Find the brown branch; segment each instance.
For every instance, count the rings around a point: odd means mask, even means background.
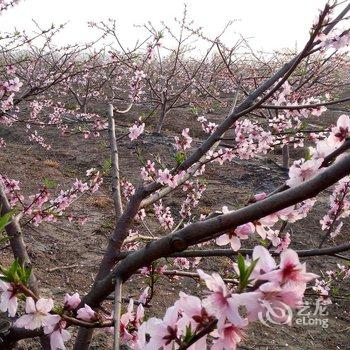
[[[188,258],[195,257],[229,257],[236,256],[239,254],[244,255],[252,255],[254,249],[241,249],[237,251],[230,249],[216,249],[196,250],[188,250],[181,252],[174,253],[168,256],[173,258],[180,257],[184,257]],[[333,256],[337,257],[337,253],[348,251],[350,250],[350,242],[345,244],[339,245],[331,247],[323,248],[314,248],[302,250],[296,250],[297,254],[301,257],[322,256]],[[126,252],[122,252],[117,256],[120,260],[124,259],[129,255],[134,253],[138,251],[130,251]],[[269,252],[274,256],[278,256],[279,254],[275,252]]]
[[[187,277],[191,278],[198,279],[200,278],[199,274],[195,272],[186,271],[172,270],[166,270],[160,274],[167,276],[172,276]],[[227,283],[231,283],[233,284],[237,283],[237,280],[233,279],[225,278],[223,278],[223,281]]]
[[[108,121],[109,125],[108,129],[111,157],[111,161],[112,165],[111,174],[112,197],[113,197],[116,219],[118,219],[121,215],[123,210],[122,205],[121,196],[120,181],[119,160],[117,144],[116,140],[115,127],[115,122],[113,114],[113,106],[110,102],[108,105]]]
[[[260,106],[260,108],[276,110],[292,110],[311,109],[326,106],[338,104],[350,101],[350,97],[346,97],[348,98],[345,98],[333,101],[317,103],[316,104],[298,105],[295,106],[291,105],[280,106],[276,105],[268,105],[264,104]]]

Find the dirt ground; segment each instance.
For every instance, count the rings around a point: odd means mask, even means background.
[[[102,188],[96,193],[75,204],[71,210],[77,215],[89,215],[89,221],[83,226],[63,220],[58,224],[44,224],[36,228],[31,225],[24,226],[24,236],[43,296],[52,296],[60,302],[65,293],[78,291],[82,295],[88,291],[92,284],[114,224],[113,207],[110,197],[109,180],[107,175]],[[30,143],[24,134],[14,129],[0,130],[0,137],[6,134],[7,148],[0,152],[0,172],[20,181],[25,194],[32,194],[48,178],[51,182],[51,191],[55,193],[70,186],[76,177],[83,178],[86,170],[92,167],[103,168],[108,158],[107,135],[104,131],[100,138],[86,141],[81,134],[62,138],[53,130],[41,130],[52,143],[52,150],[48,151]],[[350,279],[344,280],[332,304],[328,306],[328,328],[323,328],[319,325],[266,326],[257,322],[249,328],[246,339],[238,349],[350,349]],[[282,184],[287,173],[275,164],[281,162],[281,154],[274,153],[251,161],[238,160],[220,167],[209,167],[206,176],[208,186],[197,212],[207,214],[212,211],[220,210],[222,205],[228,205],[230,209],[242,207],[252,193],[272,190]],[[124,141],[120,147],[121,174],[135,185],[139,182],[140,163],[134,155],[138,146],[144,150],[144,156],[161,154],[169,163],[173,153],[171,136],[191,123],[196,144],[203,135],[190,112],[181,110],[169,115],[165,129],[166,137],[155,136],[149,131],[135,142]],[[304,249],[318,246],[322,234],[319,221],[325,212],[330,191],[326,191],[308,218],[288,227],[292,236],[292,248]],[[155,297],[152,301],[152,312],[160,316],[178,294],[179,289],[201,295],[206,289],[191,278],[183,278],[172,284],[167,277],[162,277]],[[199,268],[219,271],[227,277],[232,276],[232,262],[229,258],[213,259],[202,259]],[[316,273],[336,268],[337,263],[347,263],[334,258],[323,257],[308,259],[308,269]],[[103,331],[97,331],[90,349],[110,349],[111,335]],[[136,297],[145,286],[137,275],[126,284],[124,292],[125,297]],[[176,191],[165,203],[171,207],[175,218],[182,194]],[[342,233],[334,243],[348,243],[350,222],[346,222]],[[10,248],[1,248],[0,262],[4,265],[12,261]],[[156,234],[164,234],[149,212],[149,225]],[[25,341],[20,345],[24,349],[40,349],[38,343]],[[138,117],[141,110],[119,121],[123,124]],[[207,117],[214,122],[220,120],[220,112]],[[257,241],[246,241],[242,247],[247,248],[256,245]],[[125,128],[118,127],[118,134],[125,132]],[[310,295],[307,299],[313,302],[314,298]],[[170,260],[164,263],[172,265]]]

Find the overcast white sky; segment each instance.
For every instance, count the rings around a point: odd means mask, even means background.
[[[294,47],[297,42],[299,48],[308,37],[308,30],[319,9],[325,4],[326,0],[186,0],[97,0],[22,0],[19,5],[2,15],[0,23],[0,29],[7,29],[15,27],[28,30],[32,27],[31,18],[43,25],[63,23],[69,21],[69,25],[59,39],[65,42],[86,41],[93,39],[94,33],[86,25],[86,21],[97,21],[111,17],[118,21],[121,33],[125,41],[133,43],[137,35],[132,24],[142,24],[149,20],[158,24],[161,20],[170,21],[175,17],[181,17],[184,1],[188,6],[189,14],[194,19],[196,24],[204,26],[208,33],[214,36],[220,31],[225,23],[230,20],[239,20],[233,27],[237,32],[251,38],[252,47],[266,50],[279,49],[285,47]]]

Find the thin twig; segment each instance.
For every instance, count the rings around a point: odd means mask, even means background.
[[[120,323],[121,309],[121,305],[122,299],[121,301],[122,289],[122,282],[120,278],[116,278],[115,284],[114,305],[114,314],[113,318],[114,322],[114,344],[113,349],[115,350],[119,350],[120,348]]]

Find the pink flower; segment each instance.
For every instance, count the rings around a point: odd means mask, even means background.
[[[324,280],[320,280],[316,279],[315,281],[315,285],[311,288],[318,294],[319,298],[319,300],[323,302],[321,303],[324,305],[331,304],[332,302],[330,298],[329,299],[329,294],[330,288]]]
[[[281,243],[281,239],[278,236],[280,231],[279,230],[275,230],[269,229],[267,232],[267,239],[270,240],[270,241],[274,247],[276,247]]]
[[[85,304],[83,308],[78,309],[77,314],[77,318],[81,319],[85,321],[95,321],[97,317],[96,318],[96,313],[91,308],[89,305]]]
[[[244,333],[243,328],[234,325],[229,323],[226,323],[222,328],[217,330],[212,333],[213,336],[218,337],[218,339],[214,341],[213,345],[211,349],[214,350],[234,350],[236,349],[236,345],[243,339],[244,335]]]
[[[264,192],[260,193],[259,193],[255,195],[254,196],[255,201],[259,201],[265,199],[267,196],[268,195]]]
[[[134,321],[134,315],[133,308],[134,304],[133,299],[130,299],[127,310],[127,312],[121,315],[120,322],[120,334],[121,338],[124,342],[128,342],[132,340],[133,338],[132,334],[131,334],[127,328],[130,322]],[[112,327],[113,332],[114,332],[114,328]]]
[[[180,298],[176,303],[179,309],[183,311],[187,316],[192,317],[196,315],[200,315],[202,312],[203,307],[201,301],[198,297],[192,296],[180,291],[179,295],[181,297]]]
[[[322,163],[323,163],[323,159],[321,157],[320,159],[314,160],[315,159],[308,160],[303,162],[303,160],[297,161],[294,162],[289,171],[289,180],[286,181],[286,183],[289,187],[293,187],[298,185],[307,180],[308,180],[317,174]]]
[[[303,264],[299,263],[299,258],[296,252],[291,249],[287,249],[281,253],[279,269],[260,275],[260,279],[280,283],[285,283],[289,282],[300,283],[300,282],[305,283],[317,277],[317,275],[312,273],[307,273],[305,263]]]
[[[149,342],[147,345],[147,349],[157,349],[161,348],[164,350],[172,350],[174,345],[174,341],[178,338],[179,334],[178,328],[176,324],[179,316],[177,306],[173,306],[168,308],[163,319],[163,320],[154,317],[149,319],[146,323],[146,333],[149,333],[151,337]]]
[[[218,320],[218,326],[219,328],[225,323],[226,318],[231,322],[237,325],[241,326],[246,325],[246,321],[240,316],[238,309],[237,295],[233,295],[228,291],[226,285],[218,273],[214,273],[210,276],[199,269],[197,271],[200,277],[200,278],[204,280],[208,288],[212,293],[205,299],[203,301],[203,305],[208,312],[215,316]]]
[[[6,70],[7,74],[12,75],[14,75],[15,74],[17,69],[16,68],[15,66],[11,65],[10,65],[6,67]]]
[[[81,300],[78,293],[74,293],[73,295],[66,293],[64,299],[64,307],[69,310],[73,310],[77,308],[81,302]]]
[[[149,266],[144,266],[146,267],[143,267],[139,270],[142,275],[149,275],[151,270]]]
[[[349,116],[345,115],[341,115],[338,119],[336,127],[333,127],[332,130],[331,137],[333,137],[336,142],[342,142],[349,135],[350,131],[350,120]]]
[[[221,236],[216,239],[216,244],[220,246],[224,245],[231,244],[231,248],[235,251],[239,250],[241,246],[241,244],[240,239],[244,239],[242,240],[248,239],[248,235],[254,232],[255,228],[253,224],[250,222],[239,226],[233,231],[227,234],[225,234]]]
[[[173,188],[175,188],[177,185],[178,180],[180,176],[180,174],[173,176],[168,169],[163,169],[165,170],[158,170],[158,175],[157,182],[161,183],[159,184],[167,185]]]
[[[74,184],[73,183],[73,188],[77,190],[82,193],[88,190],[88,188],[89,188],[87,183],[83,183],[83,182],[77,179],[76,180]]]
[[[289,233],[286,233],[283,238],[282,238],[280,243],[276,248],[275,252],[278,253],[279,253],[287,249],[289,246],[291,242],[290,235]]]
[[[133,345],[133,350],[151,350],[148,346],[147,342],[146,341],[146,329],[147,323],[145,322],[138,328],[137,333],[134,333],[135,339]]]
[[[33,330],[42,327],[49,327],[54,325],[58,323],[61,316],[49,314],[53,307],[53,300],[51,299],[40,298],[36,303],[30,296],[26,300],[26,308],[25,306],[26,315],[21,316],[15,323],[15,326],[21,328],[29,329]]]
[[[210,134],[214,132],[216,129],[218,125],[212,122],[208,122],[206,118],[203,116],[201,116],[196,119],[201,123],[202,128],[204,131],[205,132]]]
[[[174,264],[178,266],[181,269],[189,269],[190,267],[190,263],[188,259],[184,258],[180,258],[182,257],[178,258],[175,258],[174,260]]]
[[[49,326],[44,328],[44,332],[45,334],[49,334],[50,340],[50,344],[51,350],[56,350],[58,349],[63,350],[67,349],[63,343],[69,340],[71,336],[69,332],[65,329],[66,327],[66,323],[64,320],[60,320],[57,324]]]
[[[141,176],[144,181],[148,181],[153,179],[155,177],[156,173],[155,165],[153,161],[147,160],[145,167],[142,167],[141,170]]]
[[[189,128],[187,128],[182,130],[182,136],[181,140],[177,135],[175,138],[175,146],[177,150],[185,150],[191,147],[192,139],[189,134]]]
[[[288,285],[280,286],[276,283],[269,282],[261,285],[257,291],[239,294],[239,303],[247,309],[248,319],[251,322],[257,320],[260,316],[264,317],[268,311],[269,316],[273,318],[275,322],[282,323],[286,322],[290,316],[290,309],[298,307],[302,304],[303,295],[306,287],[305,284],[295,285]]]
[[[272,214],[255,221],[254,220],[254,224],[256,232],[262,239],[266,239],[267,233],[268,233],[268,229],[274,225],[278,220],[278,216],[276,214]]]
[[[324,158],[334,151],[337,147],[337,140],[332,137],[332,134],[329,138],[323,141],[318,141],[316,145],[316,149],[311,147],[309,149],[313,159],[317,159]]]
[[[10,317],[14,317],[16,313],[18,307],[18,303],[15,289],[13,285],[4,281],[3,282],[0,278],[0,290],[1,294],[0,305],[0,310],[5,313],[7,310]]]
[[[131,141],[135,140],[144,132],[145,124],[143,123],[139,125],[137,124],[135,124],[129,128],[129,137]]]
[[[95,168],[91,168],[86,171],[86,176],[89,177],[95,174],[97,171]]]
[[[260,286],[259,289],[262,293],[261,299],[269,302],[271,306],[275,305],[279,307],[285,305],[287,311],[288,307],[295,308],[299,307],[302,303],[303,295],[305,291],[306,287],[306,283],[294,284],[295,285],[288,284],[284,284],[282,287],[275,283],[269,282]],[[284,315],[280,315],[280,320],[284,323]]]
[[[252,258],[253,261],[258,260],[255,267],[250,276],[253,279],[258,279],[258,277],[262,274],[264,274],[273,270],[276,269],[276,265],[275,261],[272,257],[268,250],[265,247],[261,246],[256,246],[253,251]]]
[[[150,287],[146,287],[144,291],[141,294],[138,300],[139,303],[144,304],[146,303],[149,293],[149,291]]]

